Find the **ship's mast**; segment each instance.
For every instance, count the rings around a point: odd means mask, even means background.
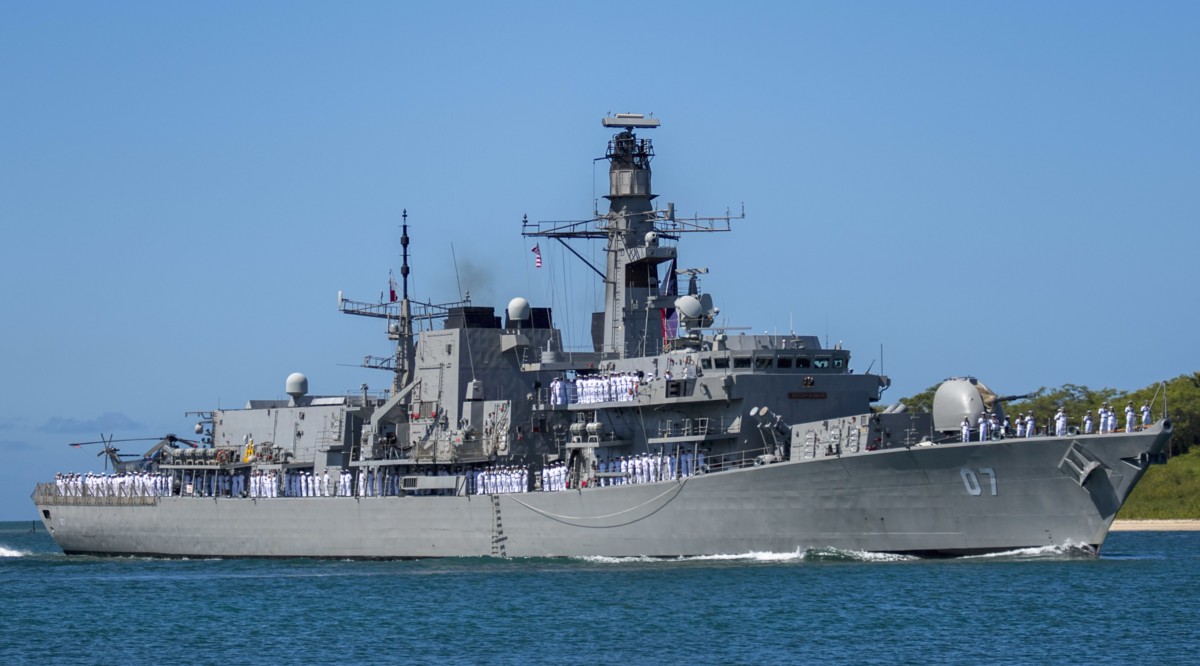
[[[407,210],[403,208],[402,217],[402,234],[401,238],[402,252],[402,264],[401,268],[402,286],[402,295],[399,319],[399,336],[397,354],[397,364],[395,376],[393,382],[393,391],[398,391],[412,381],[415,361],[415,348],[413,339],[412,320],[408,284],[410,270],[408,262],[408,248],[410,241],[407,230]]]
[[[609,161],[610,192],[606,197],[611,205],[606,217],[607,248],[603,350],[613,352],[619,357],[654,355],[661,351],[662,333],[651,335],[652,328],[661,332],[660,318],[647,316],[648,300],[658,296],[658,264],[675,257],[675,247],[659,247],[654,229],[654,217],[650,162],[654,155],[651,140],[637,138],[633,130],[656,128],[661,124],[658,119],[644,117],[640,114],[620,114],[602,120],[603,126],[622,128],[607,145],[606,157]]]
[[[407,209],[402,212],[402,264],[401,268],[402,286],[401,297],[397,303],[394,295],[386,299],[382,293],[380,302],[372,303],[347,299],[339,291],[338,298],[339,310],[347,314],[379,318],[387,320],[387,339],[396,341],[396,352],[389,357],[365,356],[362,367],[386,370],[393,372],[392,389],[395,393],[410,385],[415,377],[416,328],[429,328],[437,320],[445,319],[452,308],[470,306],[469,298],[455,303],[436,304],[410,299],[409,278],[411,272],[408,260],[410,239],[408,234]]]
[[[609,142],[605,157],[610,163],[609,211],[591,220],[567,222],[523,222],[523,236],[555,238],[566,246],[566,239],[606,239],[605,300],[602,324],[593,327],[595,349],[606,357],[621,358],[656,355],[664,350],[663,315],[674,308],[676,295],[660,291],[659,265],[676,260],[678,233],[728,231],[731,216],[676,220],[673,203],[660,211],[651,205],[656,196],[652,191],[650,162],[654,155],[651,140],[637,138],[634,130],[660,127],[659,119],[636,114],[617,114],[602,119],[602,126],[621,129]]]

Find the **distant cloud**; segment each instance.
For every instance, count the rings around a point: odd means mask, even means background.
[[[67,418],[51,418],[38,429],[42,431],[54,433],[66,433],[87,432],[95,434],[117,432],[127,433],[132,430],[137,430],[143,427],[122,413],[107,412],[94,419],[86,420]]]
[[[10,417],[8,418],[0,418],[0,430],[13,429],[20,427],[22,419],[18,417]]]
[[[28,450],[32,450],[34,447],[27,442],[22,440],[6,440],[0,439],[0,450],[12,452]]]

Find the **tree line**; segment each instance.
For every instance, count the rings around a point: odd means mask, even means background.
[[[1175,425],[1167,455],[1179,455],[1200,444],[1200,371],[1181,375],[1163,383],[1157,383],[1131,392],[1111,388],[1095,389],[1068,383],[1056,388],[1041,387],[1026,398],[1005,403],[1005,413],[1011,415],[1032,411],[1039,423],[1046,423],[1060,407],[1064,409],[1071,425],[1079,426],[1085,412],[1090,411],[1095,419],[1097,409],[1106,403],[1111,404],[1120,417],[1120,426],[1125,427],[1124,406],[1132,400],[1136,411],[1148,401],[1156,421],[1162,418],[1165,397],[1166,413]],[[937,384],[915,395],[900,400],[910,411],[931,412]]]

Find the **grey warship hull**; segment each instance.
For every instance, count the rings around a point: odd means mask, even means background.
[[[1100,548],[1118,508],[1144,472],[1150,458],[1162,451],[1169,431],[1160,424],[1141,433],[1058,438],[1044,437],[863,452],[857,455],[752,467],[653,483],[549,492],[442,497],[226,498],[46,498],[38,503],[49,531],[67,554],[241,557],[402,558],[493,556],[678,556],[792,551],[815,548],[947,556],[1049,546]],[[1095,462],[1091,469],[1063,462],[1074,459]]]
[[[403,214],[401,286],[391,280],[389,299],[370,304],[338,297],[339,311],[382,320],[393,354],[365,359],[363,366],[391,372],[391,387],[379,394],[309,396],[307,377],[297,372],[286,379],[287,400],[251,400],[242,408],[195,412],[197,442],[168,435],[143,454],[123,459],[110,439],[101,441],[115,474],[62,475],[37,487],[33,497],[43,521],[64,552],[118,555],[353,558],[605,556],[671,557],[823,548],[930,555],[954,555],[1048,546],[1101,547],[1114,516],[1149,465],[1160,461],[1172,428],[1165,414],[1153,425],[1148,405],[1139,428],[1130,410],[1123,433],[1106,420],[1101,434],[1073,435],[1061,411],[1052,433],[1036,430],[1027,414],[1024,438],[1004,438],[1004,399],[974,378],[949,378],[938,387],[930,413],[907,413],[905,405],[875,406],[891,382],[885,375],[852,372],[849,351],[810,335],[732,335],[700,280],[710,269],[680,265],[679,243],[687,235],[729,231],[734,216],[677,218],[673,202],[659,209],[651,185],[652,143],[634,131],[657,128],[659,120],[621,113],[601,123],[618,131],[608,143],[609,210],[588,220],[521,223],[540,268],[540,242],[560,242],[599,275],[588,344],[568,346],[550,308],[514,296],[500,317],[493,307],[418,302],[409,298],[408,213]],[[602,270],[568,243],[604,242]]]

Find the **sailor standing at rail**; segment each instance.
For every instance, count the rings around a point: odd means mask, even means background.
[[[990,423],[987,414],[981,414],[978,419],[977,423],[979,432],[979,441],[984,442],[988,440],[988,436]]]
[[[1115,433],[1117,429],[1118,419],[1117,414],[1114,408],[1110,404],[1108,407],[1108,418],[1109,422],[1108,431],[1111,433]]]
[[[970,437],[971,427],[969,417],[965,417],[961,423],[961,442],[965,443],[970,441]]]
[[[1066,433],[1067,418],[1065,414],[1064,410],[1061,406],[1057,411],[1055,417],[1055,432],[1056,436],[1064,436]]]
[[[1126,425],[1126,432],[1133,432],[1135,429],[1135,410],[1132,401],[1129,401],[1125,409]]]
[[[1027,414],[1026,419],[1026,437],[1032,437],[1035,432],[1035,422],[1032,411]]]
[[[1093,423],[1091,413],[1089,409],[1084,415],[1082,425],[1084,434],[1092,434],[1093,427]]]
[[[1103,404],[1097,411],[1098,417],[1098,430],[1099,434],[1107,434],[1107,412],[1106,408]]]
[[[1151,411],[1148,402],[1143,404],[1140,411],[1141,411],[1142,427],[1147,428],[1150,426],[1152,419]]]

